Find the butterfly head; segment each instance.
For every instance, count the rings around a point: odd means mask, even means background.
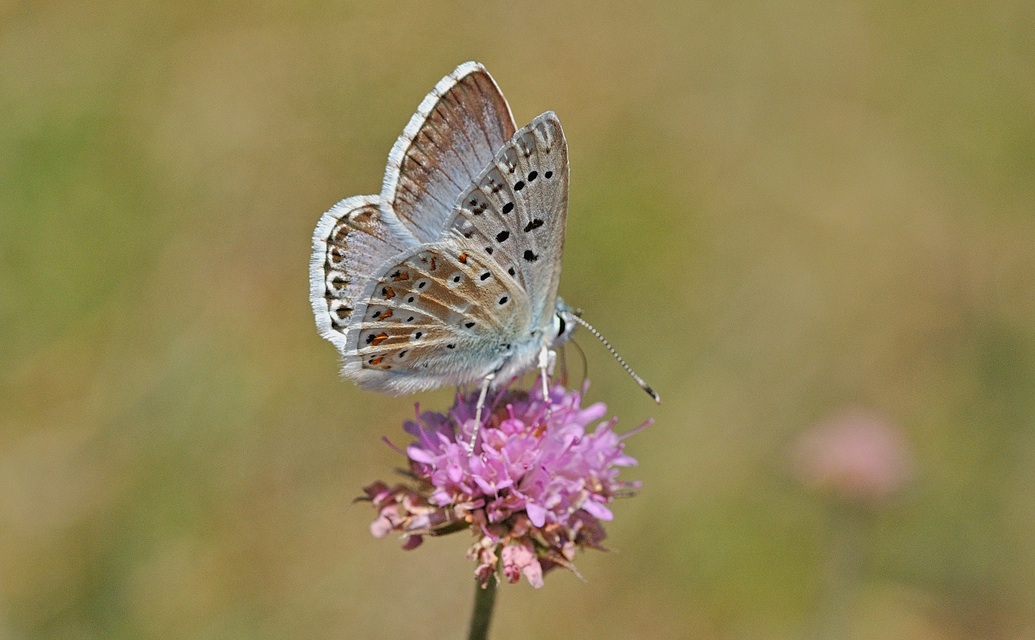
[[[564,344],[569,340],[577,325],[574,317],[579,316],[579,310],[574,310],[565,303],[560,297],[556,298],[554,311],[550,333],[551,348],[556,348]]]

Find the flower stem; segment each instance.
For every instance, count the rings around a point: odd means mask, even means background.
[[[472,614],[468,640],[486,640],[491,622],[497,588],[496,579],[489,579],[484,589],[479,580],[475,581],[476,589],[474,607]]]
[[[816,632],[814,636],[815,640],[832,640],[848,637],[853,627],[861,576],[866,555],[868,514],[849,505],[834,505],[831,515],[827,564],[824,577],[823,598]]]

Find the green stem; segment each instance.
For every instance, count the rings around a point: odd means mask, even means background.
[[[495,578],[489,578],[487,585],[483,588],[479,581],[475,581],[476,587],[475,600],[471,620],[468,640],[486,640],[491,622],[497,588]]]
[[[831,513],[828,555],[823,587],[823,598],[815,637],[819,640],[834,640],[848,636],[853,625],[859,586],[867,549],[867,537],[868,513],[848,505],[835,505]]]

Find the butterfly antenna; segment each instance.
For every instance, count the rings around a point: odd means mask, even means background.
[[[647,392],[658,404],[662,403],[660,397],[646,381],[637,374],[632,369],[605,338],[593,327],[575,313],[566,316],[585,328],[594,336],[601,341],[611,354],[644,391]]]

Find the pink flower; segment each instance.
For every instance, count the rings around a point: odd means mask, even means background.
[[[503,563],[503,573],[508,582],[515,584],[523,574],[530,584],[537,589],[543,586],[543,569],[536,555],[535,549],[531,541],[526,538],[521,538],[516,541],[505,545],[502,550],[501,556]]]
[[[375,482],[364,490],[379,514],[370,529],[379,538],[393,531],[404,534],[404,548],[416,548],[425,537],[469,529],[476,538],[467,556],[477,562],[476,575],[484,585],[502,565],[503,576],[511,583],[523,576],[536,588],[542,586],[543,574],[558,566],[574,570],[572,562],[578,548],[600,548],[605,535],[601,522],[614,518],[609,506],[616,497],[632,495],[639,483],[618,480],[620,468],[637,464],[624,450],[624,438],[613,431],[616,420],[603,421],[607,409],[601,402],[582,409],[581,393],[554,386],[545,400],[538,384],[529,392],[507,389],[486,400],[485,419],[472,456],[466,450],[473,428],[478,393],[459,396],[447,415],[427,411],[403,426],[417,440],[405,449],[416,487]]]
[[[912,474],[912,458],[910,449],[899,430],[880,416],[860,410],[852,410],[834,416],[822,422],[801,437],[792,451],[792,458],[796,473],[805,484],[847,502],[867,506],[877,506],[905,486]]]

